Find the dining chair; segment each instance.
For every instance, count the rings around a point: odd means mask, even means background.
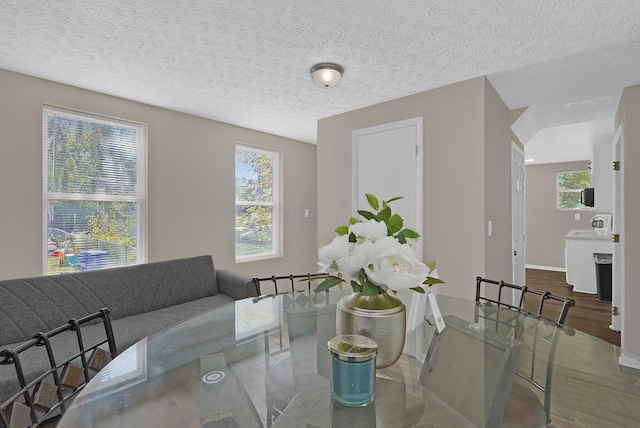
[[[576,303],[573,299],[557,296],[549,292],[489,279],[476,277],[476,322],[482,320],[484,328],[520,340],[524,343],[523,356],[518,363],[515,380],[512,385],[503,420],[503,427],[540,427],[551,423],[551,394],[553,367],[556,350],[561,334],[573,335],[576,331],[564,325],[569,311]],[[540,400],[534,390],[544,397]]]
[[[315,296],[311,296],[312,284],[310,278],[316,275],[308,274],[292,274],[280,276],[273,275],[268,277],[254,277],[252,280],[256,290],[256,297],[254,301],[261,300],[283,294],[290,294],[300,290],[307,291],[307,296],[305,297],[287,299],[283,304],[287,309],[291,306],[306,307]],[[267,356],[274,357],[283,352],[288,352],[288,348],[283,344],[282,329],[278,330],[278,338],[274,341],[269,339],[268,332],[265,332],[265,342]],[[307,279],[306,286],[296,285],[305,282],[304,279]],[[275,345],[276,349],[270,349],[270,342]],[[267,367],[271,366],[268,360]],[[263,293],[267,289],[269,289],[267,293]]]
[[[278,303],[282,305],[282,320],[287,326],[280,325],[277,331],[265,331],[263,335],[265,343],[265,371],[266,375],[265,386],[265,399],[267,407],[267,424],[268,428],[276,420],[295,395],[301,381],[306,383],[313,382],[317,374],[317,341],[316,337],[317,325],[317,316],[307,316],[310,311],[315,313],[316,309],[315,304],[326,300],[326,292],[316,294],[313,290],[314,286],[310,278],[317,275],[307,273],[257,278],[253,278],[257,296],[254,301],[258,302],[281,295]],[[289,341],[284,340],[282,327],[286,328]]]
[[[77,319],[72,319],[65,324],[45,333],[37,333],[29,340],[14,348],[0,351],[0,365],[13,366],[19,389],[0,405],[0,428],[36,427],[48,420],[64,413],[71,400],[78,394],[95,374],[117,355],[117,350],[110,319],[110,312],[108,308],[103,308],[97,312]]]
[[[459,415],[463,417],[475,427],[500,427],[502,422],[511,384],[514,378],[522,344],[519,340],[488,330],[478,330],[473,324],[452,315],[443,316],[446,327],[440,332],[434,332],[420,375],[419,384],[423,386],[428,394],[433,394]]]

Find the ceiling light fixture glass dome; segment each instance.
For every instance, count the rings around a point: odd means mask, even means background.
[[[312,78],[317,85],[322,87],[329,88],[337,85],[341,78],[342,74],[345,70],[340,65],[332,63],[321,63],[315,65],[310,69],[310,73]]]

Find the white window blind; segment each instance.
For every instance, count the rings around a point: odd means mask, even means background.
[[[46,106],[43,109],[43,183],[45,274],[53,274],[136,264],[144,261],[144,226],[146,199],[145,180],[145,125]]]

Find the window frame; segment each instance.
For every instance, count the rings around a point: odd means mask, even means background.
[[[560,174],[583,173],[592,173],[588,168],[583,170],[556,171],[555,179],[556,191],[555,196],[555,200],[556,210],[561,211],[593,211],[595,207],[588,207],[584,206],[575,208],[563,208],[559,206],[561,193],[579,193],[585,188],[575,189],[560,189],[559,178]],[[590,183],[588,187],[592,187],[592,175],[590,178]]]
[[[282,193],[281,189],[282,183],[282,152],[277,150],[241,143],[236,143],[234,155],[234,232],[237,222],[236,212],[239,205],[245,206],[249,205],[256,206],[271,206],[273,215],[272,222],[272,251],[253,255],[238,255],[237,250],[237,241],[234,234],[234,257],[236,263],[241,263],[282,257],[283,251],[282,247],[283,237],[281,214],[282,210]],[[235,188],[238,175],[238,158],[237,154],[239,150],[254,153],[271,156],[272,160],[272,202],[239,201],[236,199]]]
[[[42,210],[42,239],[43,243],[42,266],[43,275],[48,277],[48,253],[47,249],[48,231],[48,201],[53,200],[78,201],[113,202],[135,202],[137,206],[136,227],[137,231],[136,264],[146,263],[148,250],[147,241],[147,150],[148,125],[143,123],[105,115],[78,110],[51,104],[43,104],[41,117],[42,121],[42,170],[43,174],[42,181],[42,199],[43,203]],[[48,158],[47,129],[45,125],[46,117],[50,113],[57,114],[75,120],[80,120],[112,126],[131,128],[139,131],[137,142],[137,161],[136,180],[137,188],[135,196],[121,196],[101,194],[65,193],[49,192],[48,183]]]

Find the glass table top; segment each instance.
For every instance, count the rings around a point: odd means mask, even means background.
[[[238,301],[181,322],[142,340],[119,355],[93,378],[62,417],[57,427],[276,427],[439,427],[522,426],[528,417],[546,424],[545,400],[551,423],[557,426],[640,426],[640,373],[617,364],[620,348],[570,328],[555,328],[550,324],[493,307],[479,306],[472,301],[437,295],[437,300],[447,326],[439,335],[429,322],[417,321],[406,335],[404,352],[397,363],[376,372],[374,401],[365,407],[346,407],[330,400],[328,340],[336,335],[335,320],[336,302],[347,292],[335,290],[318,294],[303,292]],[[416,301],[415,293],[398,293],[409,309]],[[547,388],[546,394],[526,379],[533,361],[535,383]]]

